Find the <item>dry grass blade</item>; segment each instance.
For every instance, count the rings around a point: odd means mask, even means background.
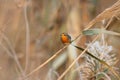
[[[73,42],[82,36],[81,34],[83,33],[81,33],[73,40],[71,41]]]
[[[28,67],[29,61],[29,57],[30,49],[29,45],[30,47],[30,31],[28,19],[27,15],[28,17],[27,12],[27,5],[28,4],[24,3],[24,7],[25,5],[24,10],[24,14],[26,27],[26,58],[25,71],[26,72]],[[27,1],[26,0],[26,2],[27,2]]]
[[[108,19],[112,17],[118,16],[120,13],[120,0],[118,1],[117,1],[114,5],[109,8],[105,10],[94,19],[87,25],[85,30],[89,29],[90,28],[96,23],[105,19]]]
[[[55,54],[42,64],[36,68],[26,76],[26,78],[30,76],[32,74],[40,69],[52,60],[62,51],[69,45],[64,46],[62,49],[61,49],[55,53]]]

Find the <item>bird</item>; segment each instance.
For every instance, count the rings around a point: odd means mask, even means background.
[[[62,43],[65,44],[70,44],[71,42],[71,36],[66,33],[62,33],[60,38],[61,38]]]

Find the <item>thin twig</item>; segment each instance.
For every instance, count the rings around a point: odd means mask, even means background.
[[[2,42],[3,40],[3,34],[5,28],[6,28],[3,24],[3,26],[0,30],[0,37],[1,35],[0,40],[0,46],[7,52],[8,56],[12,57],[13,59],[13,56],[11,52],[7,49],[8,48],[4,46]]]
[[[54,54],[54,55],[47,60],[42,64],[36,68],[26,76],[26,78],[30,76],[32,74],[40,69],[44,66],[49,62],[55,58],[59,53],[65,49],[68,45],[65,46]]]
[[[105,29],[108,29],[110,24],[113,20],[113,18],[112,16],[105,27]]]
[[[2,33],[0,34],[4,37],[3,38],[6,42],[10,49],[12,54],[13,54],[14,59],[19,69],[22,74],[23,77],[25,77],[25,74],[19,61],[15,51],[12,46],[9,40],[6,36],[6,35]]]
[[[0,46],[7,52],[8,56],[10,56],[11,58],[15,58],[14,57],[10,51],[9,51],[7,47],[3,45],[2,41],[0,41]]]
[[[25,69],[25,73],[27,70],[29,62],[29,58],[30,48],[30,31],[28,19],[27,15],[28,17],[27,12],[27,1],[25,1],[24,8],[24,15],[25,19],[26,31],[26,56]]]

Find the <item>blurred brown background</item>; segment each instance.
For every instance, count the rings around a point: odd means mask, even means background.
[[[0,80],[23,80],[18,77],[21,73],[24,75],[30,72],[41,64],[49,58],[57,51],[64,46],[60,41],[60,34],[63,32],[67,32],[71,34],[73,39],[74,38],[85,28],[84,26],[86,25],[94,18],[105,9],[109,7],[117,1],[118,0],[25,0],[0,0],[0,31],[1,29],[0,36]],[[30,76],[30,80],[45,80],[46,76],[51,65],[51,61],[50,63]],[[89,40],[83,39],[83,43],[82,45]]]

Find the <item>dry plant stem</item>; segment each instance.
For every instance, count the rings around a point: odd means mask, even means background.
[[[106,80],[111,80],[109,76],[103,72],[101,72],[96,75],[102,74],[108,79]]]
[[[81,32],[74,40],[73,39],[71,43],[78,39],[81,35],[82,37],[81,33],[82,34]]]
[[[7,52],[10,57],[14,59],[23,77],[25,77],[25,73],[24,72],[18,59],[15,51],[13,48],[13,47],[10,42],[9,40],[4,33],[4,29],[6,28],[5,25],[6,25],[10,22],[8,20],[6,24],[3,24],[3,26],[0,30],[0,35],[1,37],[0,42],[0,46]],[[4,44],[2,44],[2,40],[5,40],[8,45],[10,48],[10,49],[12,52],[9,51],[7,47],[4,46]]]
[[[119,80],[120,80],[120,78],[116,72],[115,73],[114,69],[107,64],[106,65],[116,76]],[[107,29],[112,21],[113,21],[113,17],[110,18],[112,19],[110,19],[105,27],[105,29]]]
[[[92,27],[94,23],[95,20],[91,21],[87,26],[89,26],[83,30],[86,30]],[[113,20],[113,16],[108,22],[106,26],[105,25],[105,29],[107,29],[112,21]],[[81,35],[83,33],[81,33],[71,42],[73,42],[78,39]]]
[[[108,68],[109,69],[110,69],[113,74],[119,79],[117,80],[120,80],[120,77],[111,66],[110,67],[107,63],[103,62]]]
[[[111,17],[111,14],[110,17],[109,16],[105,17],[106,15],[108,15],[108,13],[112,14],[112,18],[109,20],[108,24],[106,25],[105,29],[107,29],[107,27],[109,26],[110,23],[111,23],[114,16],[113,14],[111,11],[113,11],[115,13],[116,11],[115,10],[116,10],[116,7],[118,7],[118,5],[120,4],[120,0],[115,3],[114,5],[112,6],[111,7],[103,11],[101,14],[98,15],[95,19],[92,20],[86,27],[84,30],[86,30],[92,27],[96,23],[106,18],[110,18]],[[80,37],[82,33],[79,34],[72,42],[74,41]],[[117,8],[118,10],[119,8]],[[114,11],[113,10],[114,10]]]
[[[36,68],[25,77],[28,77],[32,74],[37,71],[44,66],[49,62],[55,58],[58,54],[66,48],[69,44],[65,46],[61,49],[55,53],[55,54],[42,64]]]
[[[110,24],[113,20],[113,16],[108,22],[106,26],[105,25],[105,29],[109,29],[108,28]]]
[[[25,77],[25,74],[19,61],[15,51],[12,46],[9,40],[5,35],[6,34],[1,33],[1,35],[2,35],[4,40],[5,40],[9,47],[12,52],[14,59],[19,69],[22,74],[23,77]],[[9,52],[10,54],[10,51]]]
[[[91,53],[87,51],[86,50],[86,54],[87,54],[93,58],[97,60],[103,64],[107,67],[109,68],[107,69],[110,69],[117,78],[120,79],[120,78],[113,69],[113,68],[104,61],[98,58]],[[83,52],[84,50],[84,49],[80,47],[74,45],[72,45],[78,49],[82,50]]]
[[[26,56],[25,69],[25,73],[27,70],[29,62],[29,58],[30,48],[30,33],[29,24],[27,16],[27,6],[26,2],[27,4],[27,0],[24,4],[24,15],[25,19],[26,31]]]
[[[72,63],[62,74],[57,80],[61,80],[72,67],[79,59],[87,50],[89,47],[89,46],[85,49],[84,50]],[[93,43],[98,37],[98,36],[92,41]]]
[[[7,48],[8,47],[5,47],[2,43],[2,41],[0,41],[0,45],[7,53],[11,58],[14,58],[12,54]]]
[[[87,25],[85,30],[89,29],[90,28],[96,23],[104,19],[108,19],[111,18],[111,14],[112,16],[112,17],[119,14],[119,11],[118,8],[119,10],[120,0],[118,1],[114,4],[114,5],[109,8],[105,10],[94,19]],[[118,13],[117,11],[118,9]]]
[[[8,47],[5,47],[2,43],[3,37],[2,36],[4,35],[1,35],[2,34],[2,30],[0,34],[0,35],[1,37],[0,42],[0,46],[6,51],[9,56],[13,58],[13,56],[11,52],[6,48]]]
[[[73,62],[63,73],[57,80],[61,80],[64,76],[65,74],[66,76],[66,74],[72,67],[76,62],[87,50],[89,46],[76,58]],[[110,65],[105,65],[116,75],[119,79],[119,77],[114,70],[110,67],[108,66]],[[111,18],[108,22],[106,26],[105,25],[105,29],[108,27],[111,22],[112,22],[113,18]],[[90,25],[84,30],[86,30],[92,27],[92,25]],[[75,40],[79,38],[81,36],[81,32],[80,35],[78,35],[75,39]],[[93,41],[91,42],[94,42],[98,37],[99,36],[95,37]],[[73,39],[72,43],[74,41]]]

